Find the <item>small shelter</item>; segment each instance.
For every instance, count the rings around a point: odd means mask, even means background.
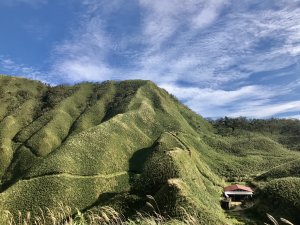
[[[249,187],[237,184],[233,184],[235,185],[229,185],[231,186],[224,187],[224,194],[226,198],[230,198],[229,197],[234,201],[240,201],[244,199],[248,199],[249,197],[251,198],[253,194],[253,190]]]

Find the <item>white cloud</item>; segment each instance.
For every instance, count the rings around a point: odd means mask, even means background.
[[[296,114],[294,115],[285,117],[283,118],[293,119],[300,120],[300,114]]]
[[[198,0],[189,0],[185,1],[175,0],[170,1],[168,0],[155,0],[151,1],[145,0],[139,0],[140,4],[142,8],[146,11],[145,15],[143,19],[143,34],[142,38],[145,42],[149,44],[152,49],[156,50],[160,48],[162,44],[178,32],[178,29],[184,26],[193,27],[191,28],[196,30],[204,28],[212,24],[218,16],[219,12],[221,9],[225,1],[219,0],[208,1]]]
[[[196,16],[192,18],[192,25],[193,25],[198,29],[202,29],[207,27],[213,23],[219,15],[220,11],[226,2],[227,1],[221,0],[210,0],[212,1],[207,1],[206,4],[200,12]]]
[[[284,7],[280,10],[267,10],[249,11],[247,7],[235,7],[231,4],[232,9],[230,13],[218,18],[224,7],[230,4],[226,1],[202,1],[190,0],[180,4],[175,1],[139,1],[146,12],[143,18],[143,28],[141,34],[137,34],[137,40],[143,40],[142,43],[147,43],[147,47],[138,53],[135,58],[135,67],[132,78],[144,74],[151,75],[146,79],[151,79],[158,83],[162,83],[167,81],[174,82],[183,80],[193,83],[203,84],[219,88],[232,82],[245,80],[253,73],[276,70],[290,66],[298,61],[296,57],[298,53],[297,43],[294,37],[300,32],[296,29],[299,19],[299,9]],[[271,44],[273,42],[277,44],[261,50],[260,43],[268,39]]]
[[[36,68],[32,67],[22,64],[17,63],[13,60],[12,59],[5,56],[1,56],[0,54],[0,66],[1,70],[0,73],[5,73],[9,75],[22,76],[32,79],[37,80],[39,80],[46,83],[47,82],[48,84],[50,79],[49,79],[44,75]]]
[[[245,107],[233,113],[229,114],[229,116],[233,116],[234,117],[238,116],[255,117],[270,117],[278,114],[292,112],[299,112],[300,108],[300,101],[288,101],[290,102],[273,103],[258,105],[254,107],[252,106],[249,107],[246,103]]]
[[[73,72],[66,76],[71,79],[74,69],[72,69],[71,62],[78,68],[79,63],[87,62],[80,57],[89,58],[89,67],[99,68],[99,72],[110,70],[115,75],[124,68],[117,68],[107,63],[107,54],[114,51],[112,46],[120,45],[124,49],[132,44],[146,44],[143,48],[133,54],[129,51],[131,68],[129,78],[135,78],[143,73],[151,76],[144,78],[160,83],[170,80],[174,82],[183,80],[195,83],[206,83],[210,86],[219,87],[227,83],[245,79],[253,73],[280,69],[291,65],[298,60],[294,58],[298,53],[295,36],[300,32],[296,29],[298,25],[297,20],[300,14],[299,8],[284,8],[280,10],[271,10],[246,11],[247,7],[236,7],[228,2],[220,0],[207,1],[197,0],[180,1],[158,0],[149,1],[145,0],[140,0],[141,13],[141,28],[140,33],[136,33],[133,40],[125,37],[117,40],[105,31],[105,18],[109,18],[109,14],[122,7],[122,1],[112,1],[112,5],[92,0],[85,0],[84,3],[89,9],[78,29],[74,31],[72,39],[68,40],[63,44],[58,45],[56,55],[57,59],[55,67],[63,74],[67,74],[69,69]],[[275,46],[265,50],[257,49],[257,44],[267,38],[281,38],[279,46]],[[226,14],[219,20],[219,16],[223,9],[228,6],[233,7],[231,14]],[[61,66],[69,60],[66,70]],[[108,10],[103,17],[104,8]],[[82,80],[90,77],[83,75]],[[94,81],[96,75],[90,75]],[[97,78],[101,80],[100,73]]]
[[[259,117],[257,118],[270,117],[279,114],[289,112],[298,112],[300,109],[300,101],[291,101],[287,102],[273,103],[272,99],[275,97],[286,94],[290,91],[292,87],[287,87],[256,86],[246,86],[233,90],[225,90],[208,88],[184,87],[172,84],[162,84],[161,87],[174,94],[179,98],[183,100],[185,104],[192,108],[196,112],[206,117],[220,117],[225,115],[233,117],[243,116],[250,117]]]
[[[248,99],[267,98],[273,96],[275,94],[265,88],[267,87],[253,86],[245,86],[236,90],[219,90],[221,89],[216,90],[209,88],[202,88],[204,89],[193,87],[180,87],[171,84],[159,85],[172,93],[175,93],[179,98],[184,99],[188,101],[194,101],[203,102],[211,104],[215,106],[224,106],[228,104],[238,100],[240,101],[244,99]]]
[[[100,17],[95,17],[91,18],[85,18],[78,30],[75,30],[70,40],[67,40],[63,43],[56,46],[52,57],[56,59],[52,69],[52,75],[59,74],[62,78],[68,82],[78,82],[87,80],[98,81],[112,79],[113,71],[105,62],[105,57],[108,51],[112,50],[113,44],[111,41],[106,35],[102,28],[102,21]]]
[[[113,75],[112,70],[105,65],[101,63],[95,64],[97,63],[92,63],[88,60],[77,58],[79,59],[71,60],[65,60],[58,64],[56,70],[56,72],[60,73],[63,76],[67,76],[63,79],[67,80],[69,79],[73,82],[79,82],[88,80],[91,81],[99,81],[107,80],[111,79],[112,75]]]

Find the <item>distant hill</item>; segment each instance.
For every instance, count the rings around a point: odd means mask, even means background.
[[[211,120],[212,124],[220,135],[232,135],[236,134],[240,132],[249,131],[253,133],[258,133],[269,137],[273,139],[288,148],[294,150],[300,151],[300,120],[296,119],[281,119],[277,118],[267,119],[249,119],[244,117],[232,118],[225,117],[215,120]]]
[[[108,204],[129,217],[137,211],[147,210],[147,195],[153,195],[160,213],[175,218],[186,210],[197,214],[200,224],[237,224],[241,218],[229,217],[220,207],[220,199],[223,187],[229,182],[240,181],[249,181],[266,195],[274,178],[289,179],[297,186],[298,178],[285,178],[299,176],[293,172],[281,172],[285,164],[300,159],[300,153],[295,151],[298,145],[298,138],[280,139],[288,132],[290,137],[299,135],[297,130],[283,133],[276,131],[275,135],[272,129],[266,129],[265,125],[254,130],[243,127],[228,132],[227,126],[216,126],[215,122],[210,123],[179,102],[176,98],[150,81],[138,80],[117,82],[111,81],[100,83],[83,83],[72,86],[61,85],[53,87],[40,82],[9,76],[0,76],[0,175],[1,179],[0,210],[8,210],[17,215],[18,210],[25,212],[30,211],[34,215],[40,212],[39,208],[56,208],[60,202],[71,207],[74,213],[76,208],[82,211],[93,210]],[[266,200],[264,205],[270,214],[273,209]],[[285,195],[274,191],[272,195],[280,194],[278,205]],[[282,213],[293,220],[298,220],[297,216]],[[296,190],[285,188],[287,192]],[[265,177],[258,179],[260,175]]]

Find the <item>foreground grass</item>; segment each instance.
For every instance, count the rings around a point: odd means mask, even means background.
[[[78,209],[75,214],[71,215],[72,211],[70,207],[60,204],[56,209],[52,210],[48,209],[44,211],[40,209],[39,216],[32,216],[30,212],[23,214],[19,211],[17,218],[14,215],[8,211],[4,211],[1,216],[0,221],[1,224],[12,225],[49,225],[47,224],[56,225],[98,225],[102,224],[117,225],[140,225],[153,224],[176,225],[185,225],[183,224],[192,225],[201,224],[200,217],[199,219],[196,215],[192,215],[183,208],[182,209],[183,214],[179,217],[175,219],[173,218],[163,216],[154,210],[150,213],[142,213],[138,212],[135,216],[130,219],[127,218],[123,215],[114,210],[112,207],[105,206],[100,208],[96,211],[88,211],[82,214]],[[156,207],[149,203],[148,204],[149,207],[154,209]]]
[[[201,218],[197,217],[195,212],[189,212],[182,207],[182,214],[179,218],[173,219],[161,215],[154,210],[152,213],[137,213],[131,220],[116,211],[111,207],[106,206],[102,207],[97,211],[88,211],[83,214],[78,210],[74,215],[70,216],[71,208],[61,204],[56,210],[47,209],[46,211],[40,210],[40,216],[32,217],[29,211],[25,216],[20,211],[17,219],[8,211],[4,211],[0,219],[1,224],[12,225],[49,225],[47,224],[56,225],[102,225],[106,224],[111,225],[196,225],[201,224]],[[266,215],[268,221],[263,223],[267,225],[271,224],[276,225],[282,224],[295,225],[291,222],[284,218],[277,219],[268,213]],[[149,203],[148,203],[151,209],[156,207]]]

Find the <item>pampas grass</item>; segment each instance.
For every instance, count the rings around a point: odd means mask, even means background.
[[[272,223],[274,225],[279,225],[278,221],[271,215],[267,213],[268,214],[266,214],[268,218]],[[286,224],[291,225],[295,225],[289,221],[288,220],[284,218],[280,218],[281,221]],[[265,225],[269,225],[268,223],[264,223]]]
[[[129,219],[112,208],[107,206],[100,207],[98,210],[88,211],[83,214],[82,212],[78,211],[72,215],[72,211],[70,207],[61,204],[55,209],[51,210],[48,208],[44,210],[40,209],[38,215],[39,216],[34,216],[30,213],[26,213],[24,214],[19,211],[15,216],[11,212],[7,211],[2,212],[0,219],[0,224],[11,225],[153,225],[195,225],[199,224],[199,220],[194,216],[190,215],[186,209],[182,208],[181,209],[183,213],[182,217],[177,219],[172,219],[168,217],[163,216],[157,212],[159,210],[158,206],[153,206],[151,202],[147,202],[148,207],[154,210],[150,213],[145,213],[137,212],[134,218]],[[155,198],[147,198],[154,202],[155,202]]]

